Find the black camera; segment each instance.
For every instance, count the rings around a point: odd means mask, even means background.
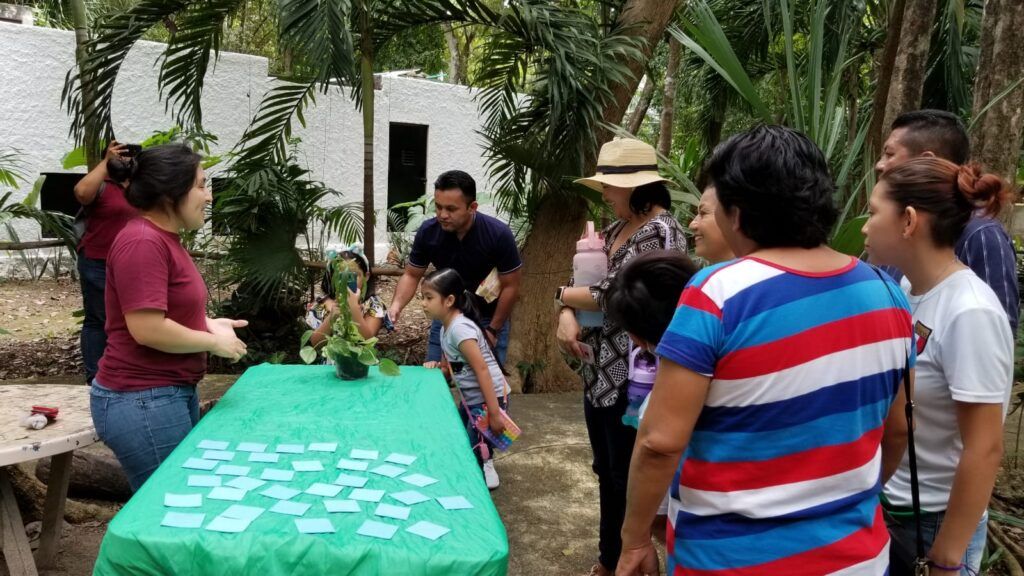
[[[123,156],[133,158],[137,156],[142,150],[142,146],[138,144],[125,144],[122,153]]]

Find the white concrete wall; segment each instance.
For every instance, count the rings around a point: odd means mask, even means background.
[[[0,149],[16,148],[25,153],[26,168],[31,180],[40,172],[60,170],[62,156],[75,146],[68,137],[69,117],[61,107],[60,97],[66,73],[74,66],[74,34],[70,32],[0,23]],[[375,96],[375,209],[387,208],[388,138],[390,122],[428,125],[427,188],[440,172],[458,167],[477,179],[480,196],[489,192],[479,134],[480,117],[471,91],[465,87],[407,78],[385,76]],[[345,92],[333,90],[327,94],[317,94],[315,107],[307,111],[305,129],[296,124],[296,135],[303,140],[298,152],[314,177],[342,193],[344,202],[362,199],[362,118]],[[226,152],[236,143],[259,106],[260,99],[276,80],[267,77],[267,59],[224,52],[208,75],[203,96],[204,127],[220,139],[214,152]],[[114,94],[112,112],[114,130],[120,142],[139,142],[155,131],[168,129],[175,123],[157,94],[157,63],[163,44],[140,41],[123,63]],[[376,235],[378,260],[387,254],[386,219],[380,211]],[[34,223],[20,222],[17,230],[23,240],[38,238],[38,230]],[[30,190],[28,184],[13,197],[20,200]]]

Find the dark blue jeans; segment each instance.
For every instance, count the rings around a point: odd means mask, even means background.
[[[80,338],[80,343],[85,373],[86,383],[92,382],[98,371],[98,363],[105,350],[107,338],[105,331],[105,260],[98,260],[85,257],[83,253],[79,253],[77,265],[79,273],[84,309],[84,316]]]
[[[119,392],[103,387],[98,381],[93,381],[90,394],[92,418],[99,438],[112,450],[126,473],[133,492],[138,490],[160,464],[188,434],[199,419],[198,393],[195,386],[164,386],[130,392]]]
[[[442,350],[440,340],[440,333],[442,325],[441,321],[433,320],[429,332],[427,353],[425,361],[430,362],[440,362],[442,355]],[[509,339],[510,321],[506,321],[499,332],[496,345],[495,354],[499,363],[504,367],[506,359]],[[488,318],[481,321],[482,326],[487,327],[490,323],[490,319]]]

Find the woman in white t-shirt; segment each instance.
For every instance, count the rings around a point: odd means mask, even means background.
[[[871,262],[894,266],[906,273],[902,285],[911,305],[916,337],[916,373],[914,383],[916,453],[924,546],[932,575],[977,574],[985,541],[987,508],[1002,455],[1002,426],[1012,387],[1013,338],[1002,306],[990,287],[955,257],[954,246],[972,213],[978,210],[995,216],[1010,198],[1008,186],[997,176],[981,173],[976,165],[961,166],[936,157],[923,157],[900,164],[883,174],[871,195],[868,219],[863,229]],[[906,454],[897,472],[885,486],[883,497],[891,539],[891,575],[912,574],[917,543],[911,496],[909,461]]]

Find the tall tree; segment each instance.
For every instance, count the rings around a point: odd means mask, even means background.
[[[875,95],[872,105],[872,115],[867,138],[866,150],[870,154],[874,154],[880,151],[887,129],[884,124],[887,98],[892,84],[893,73],[899,48],[905,10],[906,0],[894,0],[889,13],[884,47],[876,64]]]
[[[885,103],[885,111],[881,128],[883,134],[887,134],[893,120],[900,114],[920,107],[925,79],[927,74],[927,62],[933,27],[936,17],[938,4],[937,0],[906,0],[899,40],[899,46],[893,68],[891,80]]]
[[[662,107],[657,149],[662,156],[669,157],[671,152],[674,126],[675,102],[675,97],[677,89],[677,78],[682,59],[682,45],[675,36],[669,36],[669,51],[664,83],[664,94],[662,100]]]
[[[523,249],[525,277],[520,301],[515,311],[509,350],[510,365],[531,367],[531,388],[536,391],[551,390],[565,390],[579,385],[579,376],[572,372],[563,359],[555,337],[552,298],[557,288],[565,283],[571,272],[571,264],[576,242],[583,230],[586,216],[586,204],[582,197],[551,193],[540,201],[532,227]],[[654,49],[663,36],[677,5],[677,0],[626,0],[611,31],[626,33],[643,40],[642,54],[637,57],[628,53],[619,53],[615,58],[629,70],[629,76],[611,86],[611,94],[602,112],[603,121],[612,127],[620,124]],[[591,172],[596,164],[596,154],[600,146],[611,138],[611,132],[600,127],[593,134],[593,141],[583,172]]]
[[[990,0],[985,4],[982,28],[982,39],[979,66],[974,87],[973,114],[975,124],[972,136],[972,156],[989,170],[1013,182],[1017,173],[1024,129],[1024,44],[1019,35],[1024,28],[1024,3],[1019,0]]]
[[[656,86],[652,75],[645,76],[644,85],[640,92],[637,102],[626,123],[626,130],[632,134],[637,135],[650,108]]]

